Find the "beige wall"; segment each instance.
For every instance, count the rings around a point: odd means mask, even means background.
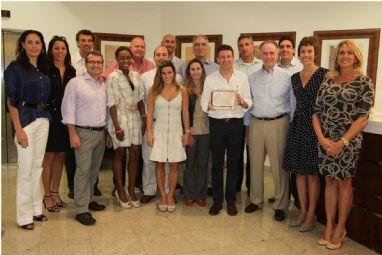
[[[297,42],[305,35],[310,35],[316,30],[382,28],[382,3],[354,3],[350,2],[338,3],[323,2],[319,3],[272,3],[250,2],[232,3],[228,2],[172,3],[150,2],[140,3],[116,2],[112,3],[94,2],[3,2],[1,8],[11,10],[12,19],[2,20],[2,28],[13,29],[36,29],[42,31],[47,41],[54,35],[59,34],[65,36],[69,40],[72,53],[76,49],[75,42],[75,33],[82,28],[87,28],[95,32],[119,33],[124,34],[142,34],[146,37],[147,49],[147,55],[151,56],[154,48],[161,40],[162,33],[171,33],[183,35],[200,33],[211,34],[223,34],[223,42],[235,46],[238,35],[242,32],[262,32],[297,31]],[[377,79],[377,95],[373,111],[382,115],[382,41],[380,43]]]

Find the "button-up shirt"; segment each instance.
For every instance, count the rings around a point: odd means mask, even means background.
[[[209,117],[218,119],[227,118],[242,118],[247,110],[252,106],[252,102],[249,88],[248,77],[243,73],[239,71],[234,69],[231,77],[228,82],[221,74],[219,70],[209,75],[206,79],[204,83],[204,87],[201,99],[201,106],[203,111],[207,113]],[[235,90],[247,104],[248,108],[246,109],[238,105],[232,110],[225,110],[217,109],[208,111],[208,105],[211,100],[212,91],[216,90]]]
[[[293,57],[291,61],[288,66],[284,66],[280,61],[277,65],[290,73],[290,75],[292,75],[296,73],[301,71],[303,68],[303,66],[299,59]]]
[[[295,108],[295,100],[291,84],[291,77],[289,73],[276,65],[275,67],[268,71],[263,68],[259,70],[250,76],[249,80],[253,104],[253,106],[250,112],[253,116],[271,118],[276,117],[282,114],[291,114],[292,115]]]
[[[85,64],[85,59],[81,57],[80,53],[78,51],[76,54],[72,55],[71,63],[72,65],[76,70],[76,76],[80,76],[86,74],[84,73],[88,73],[87,72]]]
[[[262,68],[262,61],[256,58],[254,58],[252,62],[248,63],[244,62],[243,60],[239,58],[235,62],[234,68],[246,74],[248,78],[254,73]],[[250,116],[250,111],[248,111],[245,113],[244,120],[244,124],[245,126],[249,126]]]
[[[82,126],[101,127],[106,126],[106,87],[102,79],[96,80],[87,73],[82,76],[76,77],[70,80],[66,87],[61,108],[63,118],[62,122],[65,124],[70,124]]]
[[[135,60],[133,59],[132,58],[132,62],[130,67],[129,70],[139,73],[139,75],[141,75],[155,68],[155,65],[151,62],[146,59],[143,59],[141,64],[139,65],[133,61]]]
[[[212,73],[218,70],[219,70],[219,65],[214,62],[213,62],[209,60],[205,60],[203,63],[205,71],[207,76]],[[179,73],[183,78],[185,77],[185,73],[187,66],[188,63],[183,63],[179,69],[178,75]]]

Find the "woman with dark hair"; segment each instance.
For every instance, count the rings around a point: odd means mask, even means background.
[[[167,211],[174,212],[176,208],[174,198],[174,194],[177,182],[179,162],[185,161],[186,157],[184,147],[188,145],[190,132],[189,126],[188,95],[186,89],[177,83],[175,67],[171,61],[164,61],[158,66],[153,85],[148,95],[147,114],[147,144],[153,147],[150,156],[150,160],[156,162],[156,171],[157,185],[160,192],[161,198],[158,208],[161,212]],[[165,179],[164,166],[168,161],[170,169],[169,178],[169,193],[165,194]]]
[[[132,52],[128,47],[122,46],[115,51],[115,57],[118,64],[118,69],[116,69],[109,75],[106,83],[108,103],[107,104],[110,109],[110,118],[108,122],[108,131],[112,139],[114,149],[115,149],[113,164],[114,177],[117,189],[115,193],[119,205],[124,208],[136,207],[140,207],[140,202],[136,197],[134,191],[135,183],[137,179],[140,147],[142,143],[142,136],[145,130],[146,115],[143,101],[144,97],[144,87],[140,80],[139,74],[129,70],[132,60]],[[126,153],[126,148],[128,148],[129,155],[128,172],[129,183],[128,190],[129,195],[126,195],[122,181],[122,169],[126,166],[122,166],[123,158]]]
[[[66,126],[62,122],[61,105],[66,85],[69,81],[76,76],[76,71],[71,65],[71,58],[68,44],[65,38],[60,36],[54,36],[49,43],[47,55],[48,57],[48,64],[49,76],[51,83],[51,93],[49,99],[49,106],[48,108],[52,116],[52,120],[50,123],[49,132],[46,150],[42,166],[43,164],[42,180],[45,193],[43,201],[46,208],[49,212],[58,212],[59,208],[66,207],[66,203],[63,202],[58,193],[65,155],[65,152],[70,148],[68,131]]]
[[[189,102],[190,130],[191,132],[189,145],[186,148],[187,161],[184,176],[183,190],[186,206],[192,206],[196,201],[199,206],[206,206],[207,180],[207,172],[209,152],[209,128],[208,117],[202,110],[200,103],[201,96],[203,89],[203,85],[206,75],[203,63],[197,59],[192,59],[188,64],[186,68],[184,84],[189,96]]]
[[[298,55],[303,66],[302,71],[292,75],[291,80],[293,90],[296,100],[296,108],[289,130],[283,160],[283,169],[296,174],[296,182],[299,200],[301,205],[301,210],[297,219],[289,223],[289,227],[299,227],[299,232],[305,232],[313,230],[315,211],[320,192],[320,184],[318,164],[317,138],[313,129],[312,118],[314,106],[317,96],[318,91],[325,77],[327,69],[319,67],[315,64],[315,59],[319,53],[319,46],[316,39],[312,36],[302,38],[298,47]]]
[[[355,177],[362,144],[362,131],[367,123],[374,96],[374,88],[370,79],[363,74],[363,56],[360,48],[353,40],[343,40],[337,46],[333,65],[335,69],[328,72],[327,77],[322,84],[319,91],[314,109],[313,126],[319,142],[318,149],[318,162],[320,173],[325,176],[326,187],[325,192],[326,228],[323,236],[318,243],[330,249],[339,249],[346,235],[346,221],[352,205],[353,197],[352,178]],[[336,225],[336,217],[338,210],[338,220]]]
[[[39,221],[46,221],[47,217],[42,214],[42,200],[40,186],[40,180],[42,169],[42,163],[48,137],[50,113],[47,108],[48,99],[50,94],[50,82],[49,78],[46,74],[46,61],[45,44],[43,36],[39,31],[31,30],[27,30],[21,34],[18,40],[16,53],[17,59],[10,64],[4,72],[5,90],[7,101],[7,105],[11,117],[13,130],[18,157],[17,181],[16,194],[17,224],[22,228],[28,230],[34,230],[34,220]]]

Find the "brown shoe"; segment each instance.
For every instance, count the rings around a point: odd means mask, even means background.
[[[236,216],[238,213],[237,208],[234,202],[227,202],[227,211],[228,215],[232,216]]]
[[[155,199],[155,195],[151,196],[152,195],[144,195],[140,198],[140,202],[144,204],[147,203],[149,203],[154,197]]]

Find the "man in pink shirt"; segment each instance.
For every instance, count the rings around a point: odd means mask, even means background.
[[[130,46],[132,53],[132,63],[129,70],[137,72],[141,75],[146,72],[151,70],[155,68],[155,65],[151,62],[144,58],[146,49],[144,40],[140,37],[136,37],[131,40],[131,42]]]

